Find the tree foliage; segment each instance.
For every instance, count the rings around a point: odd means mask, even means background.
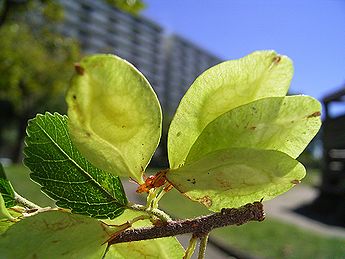
[[[0,100],[10,106],[13,113],[12,118],[17,129],[17,139],[12,156],[13,160],[18,160],[25,131],[25,127],[27,120],[38,112],[50,109],[64,111],[63,94],[66,89],[71,72],[70,68],[75,60],[79,58],[79,47],[77,42],[60,34],[56,29],[56,23],[62,21],[63,15],[62,7],[54,1],[17,1],[5,0],[2,5],[0,33]]]

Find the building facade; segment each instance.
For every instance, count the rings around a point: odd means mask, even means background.
[[[146,76],[156,92],[162,105],[163,111],[166,115],[172,115],[174,112],[181,98],[196,77],[205,70],[210,67],[221,61],[220,59],[197,46],[191,42],[177,35],[167,35],[161,26],[143,17],[135,16],[122,12],[115,8],[101,1],[85,0],[60,0],[65,12],[65,22],[61,29],[63,33],[79,40],[84,53],[113,53],[127,60],[134,65]]]
[[[182,97],[196,78],[198,76],[207,69],[222,61],[217,57],[193,43],[182,37],[177,35],[166,36],[164,43],[165,73],[163,77],[164,81],[164,87],[167,89],[165,99],[166,99],[165,108],[168,114],[173,115]]]

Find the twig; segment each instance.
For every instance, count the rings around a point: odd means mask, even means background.
[[[27,208],[32,209],[41,209],[41,207],[30,201],[26,199],[17,193],[15,191],[14,195],[15,193],[15,201],[20,204]]]
[[[265,219],[262,202],[254,202],[253,204],[249,204],[237,209],[224,209],[220,212],[209,215],[191,219],[172,221],[165,222],[166,224],[149,227],[133,229],[127,230],[121,233],[109,242],[109,245],[119,243],[144,240],[178,235],[182,234],[191,233],[199,237],[201,237],[210,232],[212,229],[232,225],[241,225],[249,221],[261,221]]]
[[[209,234],[208,232],[207,234],[205,234],[202,238],[201,236],[200,241],[199,250],[198,259],[204,259],[205,257],[206,250]]]
[[[191,259],[191,258],[194,253],[197,243],[198,237],[193,234],[189,242],[189,244],[185,252],[185,256],[184,254],[183,259]]]
[[[164,211],[157,209],[152,208],[148,208],[142,205],[136,204],[130,204],[128,207],[128,209],[130,209],[138,211],[142,211],[147,213],[150,215],[156,216],[158,218],[162,221],[165,222],[172,221],[172,220],[169,215],[167,215]]]

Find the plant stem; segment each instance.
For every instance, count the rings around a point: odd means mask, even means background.
[[[155,187],[155,189],[151,189],[148,194],[147,199],[146,207],[148,208],[152,208],[153,202],[156,197],[157,193],[156,194],[157,190]]]
[[[200,243],[199,250],[198,259],[203,259],[205,258],[205,254],[208,240],[209,234],[209,233],[205,234],[204,236],[200,237]]]
[[[164,222],[167,222],[172,221],[171,217],[163,211],[158,209],[146,208],[148,207],[141,205],[137,204],[133,204],[129,206],[128,205],[128,209],[130,209],[138,211],[142,211],[154,216],[158,218]]]
[[[153,206],[151,207],[155,208],[158,208],[158,204],[161,198],[165,195],[166,191],[165,192],[164,187],[162,187],[159,189],[159,193],[158,191],[156,198],[154,199]]]
[[[194,233],[197,237],[203,236],[211,231],[212,229],[232,225],[241,225],[250,221],[261,221],[265,219],[262,202],[254,202],[254,203],[246,205],[237,209],[222,209],[220,212],[192,219],[172,221],[168,220],[165,224],[154,226],[127,230],[121,233],[108,243],[109,245],[118,243],[136,241],[173,236],[189,233]],[[145,211],[146,208],[141,205],[133,205],[129,208],[136,210]],[[145,208],[140,210],[140,206]]]
[[[189,244],[185,252],[185,254],[183,258],[184,259],[190,259],[194,253],[196,246],[198,238],[193,234],[189,242]]]
[[[26,199],[20,195],[18,193],[14,192],[15,196],[15,201],[20,204],[27,208],[32,209],[41,209],[41,207],[30,201]]]

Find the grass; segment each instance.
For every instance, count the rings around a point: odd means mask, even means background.
[[[255,222],[250,223],[237,227],[218,229],[214,231],[214,236],[220,239],[224,242],[234,247],[247,251],[251,251],[251,253],[265,258],[303,258],[324,259],[328,258],[332,259],[339,258],[345,258],[345,240],[323,237],[310,232],[305,231],[292,225],[280,222],[276,220],[268,219],[261,223]]]
[[[212,232],[212,237],[232,246],[258,256],[265,258],[300,258],[329,259],[345,258],[345,240],[321,236],[298,228],[293,225],[284,223],[269,218],[262,222],[253,222],[237,227],[229,227],[216,230]],[[29,169],[19,165],[16,165],[5,168],[6,173],[9,179],[18,193],[41,206],[52,206],[55,204],[40,191],[40,187],[29,179]],[[202,215],[209,214],[209,211],[197,203],[192,202],[180,194],[173,190],[164,196],[161,202],[161,207],[168,212],[177,217],[182,218],[188,218]]]

